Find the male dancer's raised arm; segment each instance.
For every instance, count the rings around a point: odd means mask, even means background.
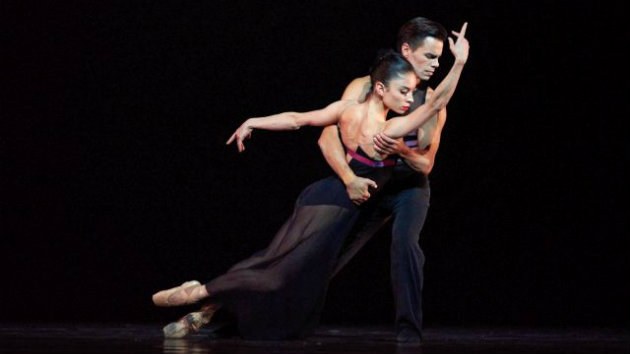
[[[324,128],[318,142],[320,148],[327,162],[344,183],[348,194],[351,200],[356,204],[360,204],[370,197],[368,187],[378,188],[376,183],[371,179],[356,176],[349,166],[347,161],[344,147],[339,136],[339,129],[337,125],[331,125]],[[353,80],[347,87],[342,96],[342,100],[350,100],[363,101],[370,89],[370,81],[369,76]]]

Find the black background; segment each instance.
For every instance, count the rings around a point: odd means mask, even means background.
[[[448,112],[448,118],[432,179],[432,205],[420,242],[427,257],[425,284],[425,324],[628,326],[628,320],[627,203],[624,169],[628,164],[627,134],[621,123],[627,114],[625,41],[620,8],[603,2],[581,5],[568,2],[421,1],[196,1],[2,2],[2,221],[2,262],[1,321],[166,321],[182,314],[184,309],[154,309],[149,298],[154,291],[191,279],[210,280],[239,260],[264,247],[290,211],[301,188],[331,173],[316,145],[320,128],[305,128],[297,132],[255,132],[244,155],[224,142],[245,118],[290,110],[303,111],[320,108],[339,98],[346,84],[365,73],[379,48],[394,47],[397,28],[411,17],[426,16],[455,31],[469,21],[470,58]],[[393,323],[393,307],[389,284],[389,232],[380,233],[332,283],[323,319],[325,323]],[[453,60],[446,46],[433,87],[444,77]]]

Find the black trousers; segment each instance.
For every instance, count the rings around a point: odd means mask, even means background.
[[[421,335],[422,323],[422,305],[423,271],[425,256],[419,245],[419,236],[426,218],[430,202],[430,187],[428,181],[424,185],[405,188],[393,188],[383,191],[379,196],[379,201],[371,208],[361,211],[361,217],[348,239],[352,241],[342,254],[336,267],[335,274],[339,271],[380,228],[392,218],[392,241],[390,250],[391,264],[391,284],[396,307],[396,329],[398,333],[404,329],[411,329]]]

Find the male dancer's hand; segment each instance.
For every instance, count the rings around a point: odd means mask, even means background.
[[[370,198],[369,187],[377,188],[377,184],[373,180],[366,178],[355,176],[350,182],[346,184],[346,189],[350,199],[356,205],[360,205],[366,201]]]
[[[390,155],[402,153],[406,150],[407,146],[404,144],[403,139],[393,139],[381,133],[375,135],[373,139],[374,143],[374,147],[375,151],[381,154],[386,155]]]

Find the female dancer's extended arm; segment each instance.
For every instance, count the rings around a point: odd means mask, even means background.
[[[451,69],[448,74],[438,86],[431,97],[426,103],[419,107],[407,116],[393,118],[387,121],[384,128],[383,133],[391,138],[399,138],[404,136],[415,130],[427,121],[439,111],[447,105],[455,90],[463,69],[468,57],[469,47],[468,41],[465,37],[467,23],[464,23],[460,32],[452,32],[457,38],[457,42],[454,43],[452,38],[448,37],[450,50],[455,57],[455,61]]]
[[[246,120],[235,132],[228,140],[226,144],[236,141],[239,152],[244,151],[245,147],[243,141],[251,137],[252,129],[277,130],[296,130],[303,126],[326,126],[332,124],[337,123],[342,113],[348,105],[354,102],[350,100],[341,100],[333,103],[322,109],[303,113],[295,112],[286,112],[272,115],[265,117],[251,118]]]

